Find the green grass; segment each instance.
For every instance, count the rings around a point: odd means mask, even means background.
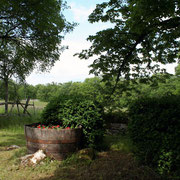
[[[107,142],[110,148],[109,150],[101,152],[97,152],[94,160],[80,158],[77,152],[62,162],[54,160],[47,158],[41,163],[34,167],[22,167],[20,163],[20,157],[26,155],[25,137],[23,133],[13,132],[8,130],[0,132],[0,179],[5,180],[13,179],[14,180],[25,180],[23,179],[32,180],[68,180],[73,179],[85,180],[83,179],[90,180],[96,179],[99,180],[109,179],[118,180],[151,180],[160,179],[152,170],[142,166],[138,165],[134,159],[130,151],[129,142],[125,137],[119,136],[112,136],[114,137],[107,136]],[[20,149],[8,151],[5,148],[13,144],[20,145]],[[124,142],[123,148],[119,145],[114,149],[115,144],[121,143],[122,144]]]
[[[16,115],[8,116],[0,116],[0,133],[3,132],[11,133],[15,133],[15,134],[17,133],[24,134],[24,126],[25,124],[29,124],[41,121],[39,120],[41,112],[37,112],[39,113],[34,114],[36,115],[32,114],[31,116],[25,115],[20,114],[22,115],[20,116]]]
[[[34,114],[37,113],[43,109],[47,104],[47,102],[43,102],[38,100],[30,100],[29,104],[34,104],[34,108],[33,106],[28,106],[28,108],[27,109],[30,114]],[[17,105],[15,105],[12,109],[12,114],[18,114],[18,112]],[[0,114],[4,114],[5,112],[5,105],[1,105],[0,108]],[[19,106],[19,110],[22,114],[23,113],[23,109],[24,110],[21,106],[20,104]],[[9,105],[8,107],[9,109],[9,113],[11,110],[12,105]],[[26,101],[24,100],[22,100],[21,103],[26,103]],[[1,100],[0,100],[1,103],[5,101]]]
[[[20,116],[17,111],[17,107],[15,107],[13,113],[7,116],[5,116],[1,115],[2,111],[3,113],[4,107],[0,106],[0,129],[1,131],[5,131],[13,133],[24,133],[24,125],[26,124],[30,124],[39,121],[40,115],[43,109],[46,106],[47,102],[35,101],[35,110],[31,107],[28,108],[28,112],[32,115],[30,116],[26,114],[25,116],[22,112],[22,107],[21,110]],[[32,103],[31,101],[30,103]]]
[[[54,160],[47,158],[41,163],[36,166],[32,167],[29,166],[25,167],[20,164],[20,157],[24,156],[27,152],[26,147],[26,142],[24,134],[24,125],[32,123],[37,122],[43,107],[44,107],[45,103],[38,102],[39,104],[40,111],[31,117],[27,116],[16,116],[0,117],[0,180],[10,180],[8,179],[17,180],[71,180],[69,179],[76,180],[107,180],[111,179],[116,180],[146,180],[159,179],[159,177],[149,168],[138,165],[133,156],[131,152],[133,148],[132,144],[128,136],[122,135],[118,135],[114,136],[106,135],[105,138],[105,144],[108,148],[102,152],[96,152],[96,157],[94,160],[81,158],[78,153],[75,153],[71,156],[62,162]],[[7,151],[7,147],[11,145],[17,145],[21,148]]]
[[[127,153],[133,152],[131,151],[136,147],[133,147],[132,143],[128,135],[124,135],[118,134],[120,135],[113,135],[115,136],[111,135],[112,136],[106,135],[105,138],[105,143],[108,147],[111,150],[115,151],[119,151]]]
[[[65,161],[61,162],[47,158],[41,163],[34,167],[22,167],[20,163],[20,158],[26,154],[25,140],[18,134],[13,134],[15,135],[12,140],[12,134],[7,133],[5,139],[8,140],[8,144],[1,143],[4,149],[0,148],[0,179],[5,180],[13,179],[14,180],[25,180],[23,179],[32,180],[52,180],[85,179],[89,180],[94,179],[103,179],[132,180],[130,179],[147,180],[158,179],[157,175],[150,169],[138,165],[134,160],[133,156],[129,153],[124,153],[120,151],[111,151],[99,152],[94,160],[81,159],[77,154],[74,154]],[[12,142],[21,146],[21,148],[16,150],[8,151],[4,148]],[[1,133],[0,138],[3,137]],[[14,139],[18,138],[18,140]]]

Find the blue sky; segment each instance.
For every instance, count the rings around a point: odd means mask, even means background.
[[[69,34],[68,33],[62,43],[64,45],[68,45],[69,49],[65,50],[62,54],[59,61],[56,62],[54,67],[52,68],[50,72],[44,73],[37,72],[35,69],[27,79],[26,78],[27,83],[34,85],[52,83],[50,82],[62,83],[72,81],[83,81],[89,77],[93,77],[93,75],[89,75],[89,70],[88,66],[93,62],[93,59],[87,60],[81,60],[73,56],[75,53],[79,52],[83,49],[87,49],[91,45],[90,42],[86,41],[87,37],[94,34],[99,31],[112,26],[108,23],[95,23],[91,24],[87,21],[88,19],[88,15],[92,12],[96,5],[109,0],[75,0],[77,1],[70,0],[66,0],[68,4],[71,8],[64,11],[63,15],[64,14],[67,20],[71,22],[76,22],[80,24],[76,27],[75,27],[74,31]],[[174,73],[174,65],[169,65],[167,69],[170,73]]]

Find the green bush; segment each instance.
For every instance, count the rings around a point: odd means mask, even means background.
[[[42,123],[48,125],[55,125],[59,124],[65,128],[66,127],[76,128],[80,126],[83,128],[84,142],[84,146],[87,146],[95,148],[100,148],[101,143],[103,139],[104,133],[104,122],[102,116],[103,114],[102,107],[96,103],[81,96],[81,97],[75,96],[77,97],[67,96],[59,96],[59,97],[52,100],[48,103],[43,112],[42,115],[41,120],[42,118]]]
[[[159,173],[165,175],[167,174],[176,177],[180,177],[180,116],[180,97],[174,96],[167,96],[160,98],[142,98],[133,102],[130,106],[129,111],[130,118],[129,127],[129,133],[131,138],[133,142],[136,147],[135,154],[138,159],[143,163],[150,166],[155,168]]]

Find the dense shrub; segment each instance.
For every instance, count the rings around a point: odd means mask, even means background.
[[[52,124],[54,125],[59,124],[65,127],[70,127],[75,128],[81,126],[82,126],[83,130],[84,138],[84,146],[87,146],[95,148],[99,148],[101,143],[103,139],[104,131],[104,122],[102,117],[103,113],[102,108],[96,103],[81,96],[81,97],[75,96],[77,97],[67,96],[59,96],[58,98],[54,99],[48,103],[44,110],[42,114],[42,123],[45,124]]]
[[[176,177],[176,176],[180,177],[180,97],[174,96],[166,96],[161,98],[142,98],[132,103],[129,109],[130,119],[129,126],[129,130],[130,136],[133,142],[136,147],[135,154],[140,161],[145,164],[153,167],[162,174],[167,174]]]

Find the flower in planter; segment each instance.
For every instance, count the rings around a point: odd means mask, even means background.
[[[66,126],[59,123],[60,124],[52,124],[38,123],[33,127],[34,124],[25,125],[25,130],[26,142],[30,144],[29,145],[28,147],[27,145],[28,153],[34,153],[38,151],[39,149],[43,149],[45,152],[49,152],[46,155],[57,160],[62,160],[66,158],[70,153],[74,153],[77,150],[81,148],[82,136],[82,129],[80,128],[76,128],[72,130],[72,126]],[[72,148],[69,148],[69,144],[68,146],[66,145],[70,143]],[[59,147],[59,144],[62,148],[57,148],[57,146]]]
[[[54,126],[55,125],[47,125],[49,126],[39,124],[36,126],[33,125],[32,127],[34,128],[43,129],[71,129],[71,127],[66,127],[66,128],[62,126],[58,125]]]

